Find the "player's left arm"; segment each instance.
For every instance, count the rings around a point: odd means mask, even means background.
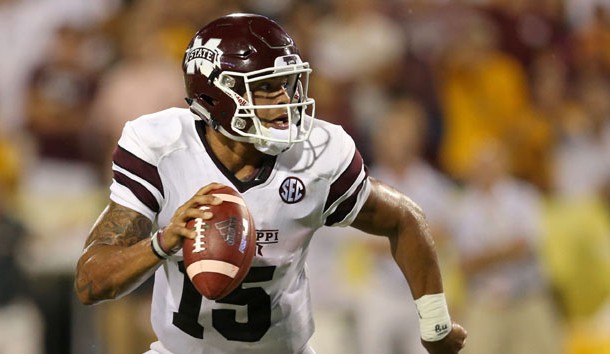
[[[424,213],[411,199],[385,184],[370,177],[371,190],[367,200],[351,225],[365,232],[373,234],[387,236],[390,242],[392,255],[409,284],[414,298],[419,301],[418,308],[420,314],[428,308],[434,308],[434,315],[439,312],[436,306],[437,300],[443,293],[442,281],[434,244]],[[465,331],[460,325],[453,323],[448,334],[439,340],[429,341],[422,341],[427,350],[434,354],[457,353],[463,346],[466,335]],[[427,300],[431,298],[435,300],[433,305]]]

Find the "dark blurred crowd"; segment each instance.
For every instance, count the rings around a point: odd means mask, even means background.
[[[150,338],[146,287],[122,300],[89,308],[77,304],[72,293],[73,268],[90,227],[103,206],[110,178],[110,156],[125,121],[172,106],[185,107],[181,63],[185,47],[196,30],[212,19],[231,12],[257,12],[274,18],[292,34],[304,58],[314,68],[309,95],[316,100],[318,117],[341,125],[354,137],[372,173],[404,191],[422,206],[430,219],[455,316],[464,318],[472,339],[469,353],[501,353],[492,346],[497,342],[511,353],[610,354],[610,167],[610,1],[596,0],[205,0],[0,0],[0,240],[0,353],[143,353]],[[393,343],[402,337],[388,315],[401,313],[373,307],[392,303],[392,291],[371,292],[380,283],[395,284],[385,244],[363,241],[344,251],[344,241],[330,241],[325,237],[312,246],[312,268],[337,267],[336,279],[314,280],[312,291],[320,309],[322,334],[316,337],[320,353],[354,352],[384,354],[379,343]],[[501,342],[502,334],[528,344],[531,352]],[[352,348],[340,341],[352,333],[364,339]],[[404,300],[405,289],[399,286],[394,294],[397,304]],[[386,353],[405,353],[407,348],[392,344]],[[498,333],[498,318],[505,319],[504,333]],[[540,334],[554,342],[535,344]],[[329,292],[328,282],[343,284]],[[376,250],[375,256],[367,256],[363,250]],[[334,239],[353,237],[345,232]]]

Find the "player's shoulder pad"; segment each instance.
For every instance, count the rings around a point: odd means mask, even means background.
[[[183,135],[187,132],[194,132],[194,118],[192,113],[188,109],[180,108],[170,108],[165,110],[141,116],[126,123],[123,129],[122,135],[118,143],[118,145],[155,166],[162,157],[171,152],[186,147],[187,141]]]

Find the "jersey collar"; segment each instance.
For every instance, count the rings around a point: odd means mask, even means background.
[[[213,152],[205,137],[206,124],[203,121],[198,120],[194,121],[197,132],[202,143],[208,154],[216,166],[231,182],[238,190],[238,191],[242,193],[253,187],[257,186],[266,182],[269,178],[275,166],[277,160],[277,156],[270,156],[264,160],[264,161],[256,176],[252,179],[248,181],[242,181],[236,178],[234,174],[224,166]]]

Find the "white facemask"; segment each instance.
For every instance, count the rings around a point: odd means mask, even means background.
[[[255,148],[259,151],[269,155],[275,156],[289,149],[294,143],[292,142],[287,142],[290,138],[295,139],[297,134],[297,127],[293,124],[291,124],[289,129],[282,129],[268,128],[261,125],[260,128],[261,134],[266,137],[272,139],[285,140],[280,142],[260,139],[254,143]]]

